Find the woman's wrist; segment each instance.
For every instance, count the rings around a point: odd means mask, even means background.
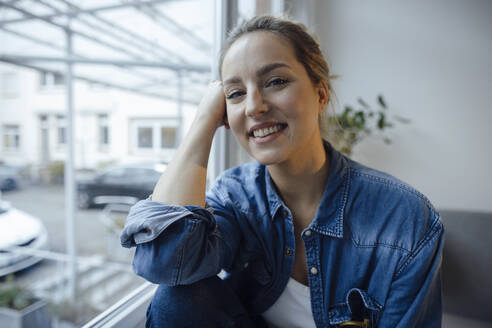
[[[217,129],[221,126],[221,122],[216,121],[214,118],[209,115],[205,113],[198,112],[195,117],[192,123],[191,128],[202,130],[207,130],[213,134],[214,134]]]

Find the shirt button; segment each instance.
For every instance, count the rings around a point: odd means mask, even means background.
[[[249,264],[247,261],[245,264],[244,262],[244,268],[247,268]]]
[[[318,271],[316,267],[311,267],[310,271],[311,273],[311,274],[315,275],[319,272]]]
[[[289,216],[289,213],[287,209],[283,209],[283,214],[285,217]]]
[[[285,250],[285,254],[290,256],[291,255],[293,254],[293,250],[290,248],[286,248]]]
[[[311,235],[312,231],[310,230],[306,230],[304,233],[305,236],[308,237]]]

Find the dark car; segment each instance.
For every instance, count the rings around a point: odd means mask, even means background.
[[[166,166],[165,164],[147,165],[122,165],[114,166],[103,171],[91,179],[78,181],[77,188],[77,201],[79,208],[88,208],[96,206],[101,206],[112,203],[129,204],[131,205],[142,199],[147,198],[152,192],[154,187]]]

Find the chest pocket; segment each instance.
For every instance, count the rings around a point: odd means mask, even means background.
[[[337,304],[331,307],[328,312],[328,316],[330,327],[351,328],[359,327],[368,328],[372,328],[377,327],[377,324],[382,308],[366,291],[356,288],[349,290],[346,296],[346,302]]]

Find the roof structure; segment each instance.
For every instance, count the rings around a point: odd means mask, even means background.
[[[127,0],[6,0],[0,2],[0,61],[59,75],[65,75],[67,64],[73,64],[73,79],[168,100],[180,100],[185,103],[197,104],[211,75],[210,70],[212,54],[213,26],[213,1]],[[178,92],[182,86],[187,92]]]

